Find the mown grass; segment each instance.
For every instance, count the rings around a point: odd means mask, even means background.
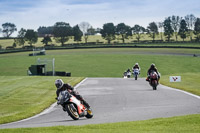
[[[72,72],[72,78],[66,78],[66,81],[71,83],[73,85],[71,82],[75,80],[73,77],[122,77],[122,73],[128,68],[131,68],[135,62],[139,62],[141,69],[141,77],[145,77],[148,68],[152,62],[155,63],[162,75],[160,83],[173,87],[182,89],[198,95],[200,94],[200,89],[199,85],[200,73],[199,65],[200,65],[199,57],[186,56],[182,55],[175,55],[178,54],[199,54],[200,51],[195,49],[142,49],[124,48],[114,49],[110,48],[111,49],[96,49],[62,50],[57,50],[47,51],[47,55],[43,56],[39,56],[39,58],[56,58],[56,71],[65,71]],[[18,100],[18,107],[13,108],[20,108],[21,106],[22,112],[26,112],[29,102],[22,103],[28,99],[19,100],[25,95],[31,95],[37,99],[33,100],[38,109],[29,115],[25,116],[21,115],[23,118],[31,116],[45,108],[54,100],[55,94],[55,88],[52,87],[56,77],[26,77],[26,71],[30,65],[35,63],[38,57],[29,57],[27,52],[22,53],[4,54],[0,55],[0,82],[1,86],[0,91],[0,99],[5,99],[0,101],[0,106],[4,105],[3,110],[1,114],[13,115],[16,121],[18,118],[12,111],[6,110],[8,109],[4,103],[10,100]],[[172,132],[178,133],[181,132],[185,133],[192,132],[200,132],[200,116],[198,113],[197,115],[193,115],[161,119],[156,119],[144,121],[132,122],[126,122],[111,124],[90,125],[84,126],[72,126],[66,127],[62,126],[43,128],[7,129],[0,130],[0,132],[13,132],[17,133],[26,132],[30,133],[35,132],[43,133],[60,132],[85,132],[89,133],[96,132],[157,132],[167,133]],[[182,76],[182,83],[169,83],[169,76]],[[14,99],[11,99],[5,95],[10,88],[13,95],[16,89],[21,93],[17,93]],[[47,105],[40,108],[39,106],[43,101],[42,96],[48,94],[49,91],[49,96],[46,100]],[[38,93],[41,89],[41,95],[37,97]],[[34,90],[31,94],[29,90]],[[168,53],[175,54],[173,55],[168,55]],[[8,117],[10,121],[14,120]],[[6,78],[8,82],[4,82]],[[20,88],[25,88],[20,90]]]
[[[0,108],[1,106],[0,113],[0,124],[15,121],[29,117],[37,114],[43,110],[51,105],[55,100],[56,95],[55,94],[56,89],[54,85],[55,78],[56,79],[60,77],[42,77],[36,76],[32,77],[22,76],[0,76],[0,86],[1,84],[0,91]],[[62,77],[63,80],[74,85],[80,82],[83,78],[64,78]]]
[[[200,73],[177,73],[179,74],[167,75],[163,76],[161,82],[163,84],[167,86],[168,86],[179,89],[195,94],[200,96]],[[181,82],[169,82],[169,76],[181,76]]]
[[[161,83],[171,86],[171,85],[177,85],[180,83],[168,83],[169,79],[169,76],[175,75],[182,76],[183,81],[179,84],[182,86],[172,86],[173,87],[183,89],[181,88],[186,88],[185,85],[191,83],[188,88],[194,85],[192,93],[199,95],[199,75],[200,71],[199,67],[200,63],[199,57],[187,56],[181,55],[176,57],[176,54],[200,54],[200,50],[192,49],[157,49],[123,48],[111,48],[107,49],[103,48],[101,49],[88,49],[66,50],[58,50],[46,51],[47,55],[43,56],[37,56],[29,57],[28,52],[8,54],[4,54],[0,55],[0,76],[13,76],[17,75],[19,76],[23,76],[27,75],[27,70],[32,64],[36,64],[37,58],[46,59],[50,59],[55,58],[55,67],[56,71],[62,71],[71,72],[72,77],[122,77],[123,72],[129,68],[131,68],[137,61],[141,67],[141,73],[140,77],[145,77],[148,69],[151,63],[155,63],[158,69],[162,76],[161,79]],[[185,76],[185,73],[192,73]],[[168,53],[173,54],[168,56]]]
[[[155,63],[162,75],[178,73],[193,72],[199,72],[199,59],[192,56],[181,56],[167,55],[167,53],[176,54],[176,53],[183,54],[185,53],[190,54],[200,54],[200,51],[195,49],[151,49],[129,48],[101,48],[97,49],[81,49],[73,50],[74,49],[67,50],[52,50],[46,51],[47,55],[43,56],[31,56],[33,57],[28,56],[29,52],[18,53],[6,54],[0,54],[0,75],[5,76],[13,76],[17,75],[19,76],[23,76],[27,75],[27,71],[29,66],[36,64],[37,58],[46,59],[51,59],[55,58],[55,71],[62,71],[71,72],[73,77],[121,77],[123,72],[129,68],[131,68],[137,61],[141,67],[141,76],[144,77],[146,76],[146,73],[151,63]]]
[[[88,125],[84,126],[60,126],[52,127],[34,128],[30,128],[10,129],[0,129],[1,133],[36,133],[34,132],[41,133],[53,133],[57,132],[64,133],[80,133],[78,132],[85,133],[199,133],[200,129],[200,115],[187,115],[189,116],[184,116],[168,118],[162,118],[149,120],[141,121],[125,122],[109,124]]]

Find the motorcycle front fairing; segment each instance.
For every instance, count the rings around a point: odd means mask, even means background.
[[[153,80],[157,80],[158,79],[158,75],[155,71],[151,71],[150,75],[150,79]]]
[[[74,103],[77,107],[79,115],[80,114],[85,113],[85,107],[84,106],[76,97],[72,96],[69,101],[70,103]]]
[[[135,75],[139,75],[139,68],[138,70],[137,68],[133,70],[133,74]]]
[[[76,97],[72,95],[66,90],[65,91],[61,91],[58,98],[57,104],[61,104],[64,108],[66,104],[73,104],[69,106],[74,106],[72,107],[75,111],[76,109],[76,107],[79,115],[85,112],[85,108],[83,104],[81,104],[81,103]]]
[[[70,99],[71,95],[72,94],[68,94],[70,93],[66,90],[65,91],[61,91],[58,98],[57,104],[61,104],[62,105],[68,101]]]

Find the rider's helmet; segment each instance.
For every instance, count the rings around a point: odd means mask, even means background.
[[[151,68],[155,68],[155,64],[153,62],[151,65]]]
[[[55,82],[55,87],[56,85],[57,89],[61,89],[63,87],[64,83],[62,79],[57,79]]]
[[[140,64],[136,63],[134,64],[137,66]]]

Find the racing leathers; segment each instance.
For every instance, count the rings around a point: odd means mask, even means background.
[[[90,106],[83,98],[80,94],[76,91],[75,90],[72,86],[68,84],[64,84],[62,88],[56,90],[56,94],[58,98],[60,92],[63,91],[67,90],[68,92],[74,96],[79,100],[82,101],[85,106],[87,106],[87,108],[90,108]]]

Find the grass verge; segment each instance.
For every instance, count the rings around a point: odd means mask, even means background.
[[[61,126],[51,127],[35,128],[31,128],[11,129],[0,129],[1,133],[36,133],[34,132],[41,133],[53,133],[57,132],[62,133],[80,133],[78,132],[85,133],[199,133],[200,129],[200,115],[198,114],[196,115],[192,115],[176,117],[155,119],[142,121],[124,122],[108,124],[89,125],[83,126]]]
[[[33,77],[21,76],[0,76],[0,82],[1,86],[0,91],[0,108],[1,106],[0,113],[0,124],[19,120],[35,115],[39,113],[43,110],[51,105],[55,100],[56,95],[55,94],[56,89],[54,85],[54,81],[59,77],[41,77],[37,76]],[[80,82],[83,78],[61,78],[66,82],[70,83],[74,85]]]
[[[180,74],[167,75],[163,76],[161,80],[161,83],[167,86],[179,89],[195,94],[200,96],[200,73],[184,73],[182,74],[178,73]],[[181,76],[181,82],[169,82],[169,76]]]

